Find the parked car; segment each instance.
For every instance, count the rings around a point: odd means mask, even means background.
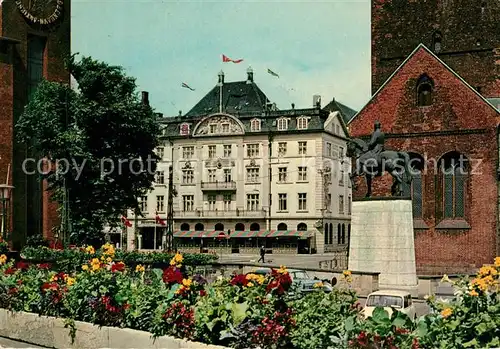
[[[382,307],[389,313],[390,317],[394,310],[407,314],[412,320],[416,320],[416,308],[413,303],[411,295],[409,292],[400,290],[380,290],[369,294],[363,310],[363,314],[365,318],[372,316],[374,310],[377,306]]]
[[[304,270],[292,269],[288,269],[288,271],[292,280],[292,288],[294,288],[300,293],[305,293],[314,291],[316,289],[315,285],[321,281],[323,285],[322,287],[325,292],[331,292],[333,289],[332,285],[328,282],[319,280],[312,277]],[[260,268],[246,274],[254,274],[266,276],[271,273],[271,268]]]

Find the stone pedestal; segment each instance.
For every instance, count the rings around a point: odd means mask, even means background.
[[[351,229],[349,257],[349,269],[353,271],[368,272],[379,272],[379,289],[398,289],[410,291],[413,297],[418,295],[418,280],[416,274],[413,222],[412,211],[412,201],[407,198],[391,197],[389,198],[373,198],[352,202]]]

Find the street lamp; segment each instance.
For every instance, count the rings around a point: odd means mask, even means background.
[[[5,184],[0,184],[0,193],[1,215],[1,225],[0,230],[1,236],[5,241],[5,235],[8,231],[10,227],[9,220],[8,210],[9,210],[12,190],[15,187]]]

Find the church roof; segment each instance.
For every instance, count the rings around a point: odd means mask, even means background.
[[[266,105],[271,102],[267,97],[252,79],[247,81],[225,82],[222,83],[222,111],[231,114],[261,112],[266,109]],[[220,111],[220,97],[221,87],[219,83],[198,102],[185,116],[188,117],[194,117],[213,114]]]

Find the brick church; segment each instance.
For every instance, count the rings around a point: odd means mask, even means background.
[[[70,55],[70,0],[57,0],[53,1],[3,0],[0,4],[0,184],[14,185],[11,202],[13,209],[9,214],[13,247],[18,248],[25,240],[27,236],[41,234],[47,237],[51,236],[53,227],[57,225],[57,215],[55,203],[50,203],[45,183],[41,183],[39,175],[26,175],[22,165],[25,159],[31,157],[36,158],[35,154],[30,154],[25,145],[16,144],[14,133],[14,126],[24,107],[29,101],[39,82],[44,78],[50,81],[70,83],[69,74],[65,68],[64,59]],[[30,172],[33,168],[25,168]]]
[[[373,0],[372,8],[372,98],[350,122],[349,129],[352,137],[368,137],[372,131],[374,122],[379,120],[386,135],[386,149],[404,150],[410,153],[414,170],[418,173],[409,187],[405,188],[406,194],[412,196],[414,221],[417,270],[419,274],[450,273],[467,272],[485,263],[491,263],[499,253],[499,151],[500,93],[500,5],[498,1],[442,0],[419,1],[413,0]],[[386,195],[390,187],[391,176],[385,175],[374,180],[374,195]],[[361,184],[354,198],[364,195],[365,187]]]

